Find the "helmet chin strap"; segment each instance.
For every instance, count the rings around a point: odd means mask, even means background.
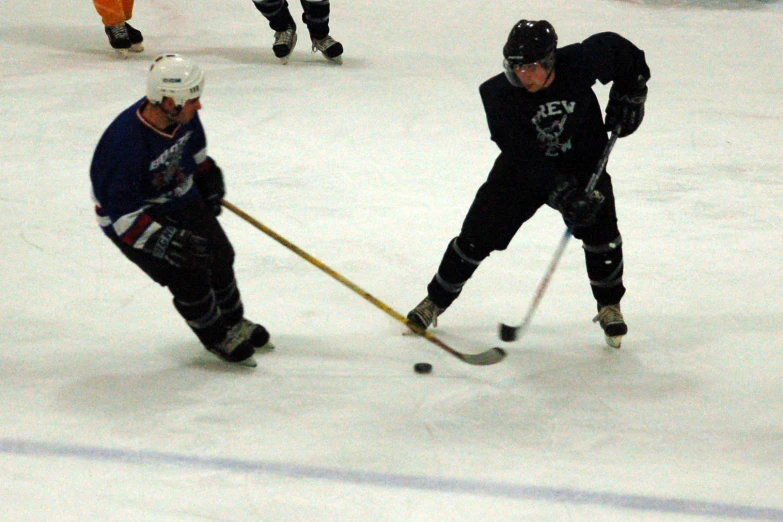
[[[544,83],[546,85],[549,83],[551,78],[554,73],[555,65],[555,50],[552,50],[548,55],[541,60],[542,65],[547,63],[548,67],[548,71],[549,71]]]
[[[546,87],[549,83],[551,78],[554,73],[554,67],[552,67],[549,71],[547,76],[544,82],[544,84]]]

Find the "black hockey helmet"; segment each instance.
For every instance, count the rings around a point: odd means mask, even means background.
[[[505,75],[510,83],[517,87],[524,87],[515,73],[514,67],[539,62],[542,67],[552,72],[554,68],[555,58],[555,51],[557,47],[557,36],[553,26],[547,21],[530,21],[522,19],[512,29],[504,46],[503,51],[504,59],[503,63]]]
[[[539,62],[549,70],[554,64],[554,52],[557,46],[557,36],[554,28],[547,20],[534,21],[520,20],[512,29],[502,51],[505,59],[511,67]]]

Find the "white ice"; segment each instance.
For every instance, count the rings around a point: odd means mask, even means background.
[[[782,265],[783,3],[752,1],[501,0],[332,2],[332,33],[346,48],[342,67],[310,53],[304,25],[290,64],[282,67],[271,54],[272,33],[250,0],[137,2],[133,24],[145,34],[146,53],[121,61],[113,56],[91,2],[0,2],[0,201],[2,280],[0,299],[0,512],[2,521],[582,521],[783,520],[783,278]],[[169,294],[123,258],[96,226],[87,171],[97,139],[115,115],[143,95],[145,70],[159,52],[180,52],[196,59],[208,72],[202,115],[212,154],[227,175],[228,200],[401,314],[417,304],[495,157],[477,90],[480,83],[501,71],[501,49],[509,30],[519,18],[549,19],[565,45],[607,29],[621,33],[645,50],[653,74],[645,122],[635,135],[618,141],[610,161],[625,249],[627,295],[622,304],[630,330],[619,352],[604,346],[577,241],[570,245],[526,336],[506,347],[508,359],[492,367],[472,367],[421,338],[402,336],[402,325],[352,291],[227,211],[221,219],[238,253],[236,269],[248,316],[268,327],[278,348],[253,370],[225,365],[203,350],[171,305]],[[523,227],[509,247],[486,260],[434,333],[457,350],[476,353],[498,345],[497,324],[522,320],[564,228],[558,215],[545,207]],[[413,374],[412,365],[423,360],[435,365],[430,376]]]

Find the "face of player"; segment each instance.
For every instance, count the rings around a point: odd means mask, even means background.
[[[554,78],[554,72],[543,67],[539,61],[534,63],[514,66],[514,71],[521,83],[529,92],[534,93],[539,91],[549,86]]]
[[[176,116],[172,118],[177,123],[182,124],[186,124],[190,122],[194,117],[198,110],[202,108],[200,98],[197,98],[186,101],[182,108]]]

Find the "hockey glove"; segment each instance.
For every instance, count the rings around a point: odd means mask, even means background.
[[[572,229],[576,227],[585,227],[593,224],[604,202],[605,198],[599,191],[595,190],[588,194],[578,187],[573,179],[568,179],[559,183],[558,187],[551,193],[548,199],[548,205],[560,211],[567,226]]]
[[[153,233],[144,245],[144,249],[156,258],[164,260],[177,267],[207,270],[211,268],[212,256],[208,247],[208,240],[189,231],[171,226],[166,226]]]
[[[648,90],[646,86],[646,81],[640,78],[640,83],[629,90],[619,88],[615,82],[610,90],[609,99],[606,108],[605,124],[608,131],[614,130],[618,125],[621,127],[617,137],[624,137],[629,135],[636,131],[642,122],[644,115],[644,106]]]
[[[200,164],[197,168],[194,177],[194,181],[205,203],[214,216],[218,216],[222,210],[221,202],[225,194],[225,186],[222,172],[211,157],[207,157],[207,160]]]

